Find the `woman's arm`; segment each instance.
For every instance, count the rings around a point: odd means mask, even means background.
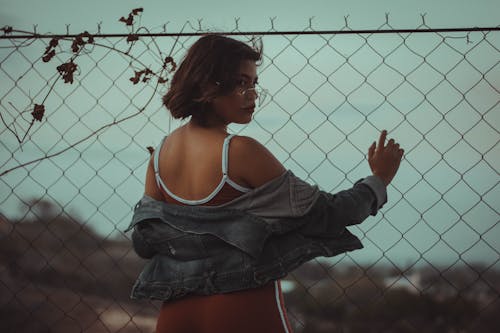
[[[236,161],[231,163],[236,164],[238,172],[241,178],[252,187],[257,187],[283,174],[286,170],[284,167],[267,148],[254,139],[246,136],[235,136],[232,140],[233,149],[236,156]],[[399,167],[404,151],[392,137],[385,145],[387,131],[383,130],[380,135],[378,145],[374,142],[370,147],[368,151],[368,161],[373,174],[377,176],[383,181],[386,187],[392,181]]]

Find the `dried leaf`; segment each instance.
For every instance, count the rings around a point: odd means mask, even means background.
[[[146,148],[150,154],[151,156],[154,152],[154,148],[151,146],[147,146]]]
[[[150,75],[153,74],[154,74],[153,71],[148,68],[145,69],[140,71],[134,71],[135,75],[135,76],[129,79],[131,81],[135,84],[136,84],[140,81],[145,82],[149,81],[151,79]],[[144,78],[143,76],[144,74]],[[141,78],[142,76],[142,80]]]
[[[78,66],[73,61],[69,61],[71,62],[65,63],[57,67],[58,72],[61,74],[63,78],[65,83],[73,83],[73,75],[76,70]]]
[[[90,44],[94,43],[94,39],[93,36],[88,33],[88,31],[83,31],[85,32],[81,33],[75,37],[72,43],[72,51],[75,53],[80,52],[78,51],[82,48],[80,47],[83,46],[87,43],[91,43]],[[86,43],[83,38],[84,37],[86,37],[88,39]]]
[[[137,15],[142,12],[143,12],[143,8],[135,8],[137,9],[133,9],[132,12],[133,15]]]
[[[128,18],[126,19],[123,17],[122,16],[119,20],[120,22],[124,22],[127,26],[129,26],[133,25],[133,18],[132,14],[129,14]]]
[[[87,38],[87,42],[85,43],[93,44],[94,42],[94,37],[87,31],[85,31],[81,34],[79,34],[83,37],[86,37]]]
[[[51,50],[49,53],[45,54],[42,58],[43,62],[49,62],[55,55],[55,50]]]
[[[137,35],[133,34],[129,34],[127,37],[127,42],[137,41],[139,39]]]
[[[175,71],[176,67],[177,66],[175,62],[171,56],[167,56],[169,57],[166,57],[164,62],[163,69],[164,67],[165,69],[170,62],[171,66],[170,72],[171,72]]]
[[[139,82],[139,78],[138,77],[135,77],[128,79],[133,82],[134,85],[138,83]]]
[[[35,104],[34,109],[35,110],[31,113],[34,119],[41,122],[42,119],[45,111],[45,108],[43,104],[41,105]]]
[[[77,53],[79,50],[78,44],[75,39],[72,44],[72,51],[75,53]]]
[[[92,37],[89,32],[85,30],[82,34],[81,32],[81,36],[84,37],[90,38]]]
[[[58,44],[58,40],[60,39],[56,38],[53,38],[49,43],[49,48],[55,48]]]
[[[57,47],[59,38],[54,38],[49,42],[49,46],[47,46],[45,50],[44,55],[42,58],[42,59],[44,62],[48,62],[55,56],[55,52],[54,48]]]
[[[142,76],[142,71],[134,71],[135,76],[131,78],[130,77],[130,81],[132,81],[134,85],[138,83],[140,79],[141,74]]]

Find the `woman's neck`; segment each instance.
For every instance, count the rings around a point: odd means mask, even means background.
[[[202,121],[198,119],[191,117],[190,121],[186,124],[189,129],[193,129],[200,130],[200,129],[205,130],[212,132],[217,132],[225,134],[227,134],[227,124],[217,120],[219,119],[210,118],[206,118]]]

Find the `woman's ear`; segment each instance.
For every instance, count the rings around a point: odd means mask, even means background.
[[[209,106],[211,106],[212,109],[215,109],[220,103],[220,98],[219,96],[215,96],[211,98],[210,98],[208,102]]]

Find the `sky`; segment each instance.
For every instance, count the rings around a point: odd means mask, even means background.
[[[469,1],[465,0],[424,0],[420,1],[400,0],[367,1],[363,0],[342,1],[334,0],[288,1],[284,0],[272,1],[255,0],[250,2],[246,1],[219,0],[215,1],[196,1],[124,0],[90,1],[62,0],[1,0],[0,22],[4,25],[9,25],[31,30],[36,23],[40,32],[58,32],[66,30],[66,24],[71,24],[71,29],[78,31],[91,28],[102,22],[102,29],[108,32],[121,31],[121,27],[116,20],[117,15],[127,15],[131,8],[144,7],[143,21],[148,28],[160,27],[167,22],[174,29],[183,25],[186,20],[196,21],[201,18],[206,26],[224,30],[234,27],[234,18],[239,18],[242,29],[266,28],[270,26],[269,17],[276,17],[275,25],[277,29],[300,28],[305,27],[310,17],[314,17],[316,26],[329,28],[343,26],[345,15],[358,29],[373,28],[385,20],[385,13],[390,13],[390,22],[397,26],[403,25],[413,27],[419,25],[421,21],[420,15],[425,13],[428,24],[435,28],[451,26],[497,26],[498,1],[492,0]]]
[[[342,94],[363,81],[363,76],[345,67],[334,74],[336,90],[320,85],[324,78],[310,67],[301,71],[306,62],[304,56],[287,46],[290,41],[280,36],[264,38],[266,56],[259,81],[274,94],[274,101],[256,113],[252,126],[233,129],[257,138],[298,175],[328,191],[345,188],[369,172],[363,153],[377,136],[377,128],[386,128],[410,151],[389,191],[390,200],[385,213],[370,218],[353,232],[361,237],[366,249],[352,255],[353,260],[375,261],[384,256],[395,262],[412,262],[427,258],[434,262],[454,262],[460,258],[492,264],[498,261],[499,238],[498,209],[498,132],[491,128],[499,127],[498,86],[500,33],[493,33],[491,39],[498,51],[484,43],[469,54],[471,64],[487,72],[490,87],[483,82],[474,89],[471,82],[481,80],[476,71],[463,62],[455,71],[451,64],[460,63],[462,55],[450,48],[440,49],[435,37],[414,36],[407,43],[419,52],[437,47],[428,60],[434,67],[450,72],[450,79],[472,102],[478,113],[462,105],[446,115],[455,130],[439,117],[461,97],[446,82],[427,94],[427,102],[406,82],[390,98],[391,106],[383,103],[381,95],[365,85],[351,95],[354,107],[340,103]],[[0,0],[0,26],[12,26],[16,29],[32,31],[34,23],[38,33],[78,33],[85,30],[95,33],[99,22],[102,33],[125,33],[124,25],[116,20],[134,8],[144,7],[140,24],[155,32],[178,32],[188,20],[196,28],[200,19],[203,29],[226,31],[234,30],[236,17],[239,31],[269,31],[272,26],[277,30],[305,30],[310,24],[314,30],[339,30],[347,24],[352,29],[377,29],[387,21],[393,28],[415,28],[422,25],[422,13],[429,28],[498,26],[499,1],[252,1],[183,1],[179,2],[122,0],[104,1],[47,1]],[[15,217],[20,197],[43,196],[56,200],[67,212],[78,216],[104,234],[113,233],[129,224],[131,206],[141,195],[145,162],[144,145],[155,146],[164,133],[180,124],[169,119],[156,98],[146,114],[100,134],[97,141],[91,140],[60,156],[11,173],[0,182],[0,213]],[[107,77],[92,69],[96,62],[89,58],[78,59],[84,89],[76,85],[57,85],[57,94],[46,100],[48,123],[33,130],[31,140],[21,148],[5,128],[0,126],[1,169],[57,150],[62,133],[68,142],[73,142],[112,117],[101,111],[114,110],[114,117],[134,112],[127,98],[134,95],[134,102],[143,103],[153,94],[151,89],[131,88],[129,82],[116,80],[113,90],[101,96],[96,106],[94,96],[99,96],[128,65],[126,57],[107,57],[105,50],[92,50]],[[391,65],[407,76],[407,80],[421,89],[440,81],[431,69],[413,72],[411,64],[420,61],[412,52],[389,54],[399,39],[393,36],[374,36],[369,40]],[[40,99],[46,85],[41,78],[53,75],[53,68],[37,64],[38,75],[31,73],[29,61],[7,55],[9,51],[0,49],[0,79],[19,78],[18,85]],[[369,82],[387,94],[398,85],[403,76],[390,70],[369,74],[378,63],[375,54],[364,48],[349,59],[360,72],[369,76]],[[324,38],[300,36],[293,43],[317,67],[326,72],[345,60],[324,46]],[[6,85],[0,89],[2,113],[13,103],[21,109],[31,102],[26,96]],[[482,39],[480,33],[469,35],[472,43],[466,44],[463,34],[449,34],[448,44],[465,53]],[[341,54],[352,52],[363,40],[358,37],[335,36],[334,45]],[[35,60],[44,45],[35,43],[23,53]],[[307,140],[306,134],[289,122],[291,112],[297,124],[311,134],[314,144]],[[322,122],[333,107],[339,107],[330,116],[338,128]],[[141,55],[142,62],[155,64],[154,56],[147,52]],[[48,110],[68,107],[71,112],[52,114]],[[170,41],[157,41],[163,50],[171,49]],[[302,83],[296,87],[287,83],[289,76]],[[472,188],[461,182],[461,178],[475,184]],[[335,165],[325,160],[325,150]],[[78,116],[85,120],[85,126],[77,122]],[[427,182],[418,182],[423,173]],[[427,133],[424,142],[420,132]]]

